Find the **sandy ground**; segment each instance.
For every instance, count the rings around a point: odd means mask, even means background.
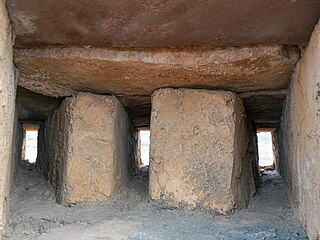
[[[271,172],[263,176],[263,185],[252,199],[247,209],[241,210],[229,215],[217,215],[196,211],[160,209],[148,200],[147,193],[148,177],[145,172],[135,176],[127,187],[117,196],[102,204],[81,204],[70,206],[63,206],[56,203],[53,196],[53,192],[48,183],[41,177],[37,173],[32,165],[18,166],[11,197],[10,224],[4,239],[18,240],[39,239],[46,239],[51,240],[55,239],[64,240],[75,239],[79,240],[97,239],[95,240],[120,239],[136,240],[145,239],[171,239],[175,240],[204,239],[307,239],[306,234],[295,217],[289,203],[284,186],[281,179],[277,173]]]

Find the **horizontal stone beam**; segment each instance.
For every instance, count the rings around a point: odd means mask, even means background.
[[[201,88],[210,89],[220,89],[232,91],[237,93],[250,92],[257,93],[268,90],[277,91],[287,88],[295,65],[299,57],[299,49],[295,47],[289,47],[281,45],[256,45],[240,47],[216,48],[207,47],[171,49],[167,48],[155,49],[129,49],[79,47],[61,48],[48,48],[16,49],[14,60],[16,65],[19,69],[19,75],[18,84],[23,87],[35,92],[52,97],[60,97],[73,95],[80,91],[115,95],[129,112],[129,116],[138,127],[149,125],[151,94],[157,89],[165,87]],[[255,109],[273,108],[268,102],[269,95],[258,99],[259,105],[252,101],[253,97],[246,97],[246,102],[252,103]],[[273,101],[270,103],[279,105],[277,101]],[[275,115],[278,116],[279,106]]]
[[[152,49],[132,50],[118,49],[92,48],[75,48],[15,49],[15,63],[20,70],[19,85],[36,92],[55,97],[71,95],[77,91],[88,91],[98,93],[109,93],[117,95],[150,95],[154,90],[164,87],[197,87],[220,88],[237,92],[253,91],[271,89],[283,89],[287,87],[294,67],[299,57],[299,49],[292,47],[287,47],[280,45],[258,45],[256,46],[217,48]]]

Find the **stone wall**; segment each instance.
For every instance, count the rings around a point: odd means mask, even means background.
[[[115,97],[107,96],[101,96],[92,94],[80,93],[77,96],[65,99],[60,107],[47,122],[46,131],[47,131],[46,138],[47,159],[49,159],[49,177],[56,189],[57,197],[58,202],[64,203],[93,202],[106,201],[108,197],[113,195],[119,191],[121,185],[126,184],[130,171],[131,165],[135,160],[132,155],[135,141],[133,137],[135,133],[125,111],[120,103]]]
[[[2,235],[6,225],[10,187],[10,181],[12,173],[11,165],[13,144],[12,146],[13,139],[14,117],[16,84],[14,74],[14,68],[12,56],[12,35],[10,23],[7,14],[4,0],[0,0],[0,77],[0,136],[1,134],[0,143],[0,239]]]
[[[272,147],[274,163],[274,166],[277,171],[279,171],[279,165],[281,161],[279,151],[280,147],[281,148],[280,144],[279,133],[280,130],[279,129],[275,129],[271,132],[272,136]]]
[[[45,137],[46,139],[45,132],[45,121],[43,121],[38,123],[39,125],[38,131],[37,148],[37,152],[36,167],[39,173],[45,177],[48,178],[49,167],[49,163],[45,157],[46,157],[45,152],[46,151],[45,146]]]
[[[320,239],[320,183],[320,136],[320,25],[318,24],[313,33],[308,46],[301,59],[297,65],[295,71],[287,97],[281,120],[281,127],[279,133],[279,138],[281,142],[279,149],[281,158],[279,162],[279,169],[290,189],[292,199],[298,210],[301,219],[307,230],[310,239]]]
[[[251,193],[255,192],[252,167],[252,160],[249,151],[250,138],[249,127],[244,108],[241,99],[231,92],[184,89],[161,89],[153,93],[152,98],[150,161],[150,197],[165,207],[173,208],[185,207],[193,209],[197,208],[225,212],[235,208],[245,207]]]
[[[260,182],[259,163],[258,144],[257,135],[257,128],[255,123],[253,122],[248,113],[247,113],[249,128],[249,137],[248,156],[249,157],[251,164],[252,174],[254,181],[256,189],[257,188],[260,186]],[[254,191],[251,193],[253,194],[256,192]]]
[[[20,122],[18,116],[19,115],[17,110],[16,109],[14,124],[13,146],[13,158],[12,162],[13,166],[12,170],[14,171],[16,170],[15,166],[18,165],[18,161],[19,161],[23,160],[22,155],[22,149],[25,138],[23,126]]]

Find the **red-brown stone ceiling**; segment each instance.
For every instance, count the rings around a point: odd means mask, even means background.
[[[16,46],[44,46],[53,44],[64,45],[86,45],[124,47],[172,47],[190,45],[209,45],[216,46],[253,44],[260,43],[301,44],[307,42],[314,27],[320,16],[320,0],[236,0],[110,0],[106,1],[96,0],[65,0],[61,1],[43,0],[8,0],[7,5],[16,35]]]

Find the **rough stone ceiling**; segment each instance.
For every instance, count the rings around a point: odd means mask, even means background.
[[[240,93],[249,112],[258,125],[274,127],[278,123],[285,91],[289,84],[292,72],[299,57],[298,45],[306,44],[314,27],[320,16],[320,0],[301,1],[297,0],[274,0],[264,1],[248,0],[236,1],[232,0],[172,1],[116,0],[104,1],[94,0],[89,2],[81,0],[52,1],[48,0],[38,1],[8,0],[7,4],[15,33],[15,63],[19,70],[19,85],[35,92],[50,96],[68,96],[79,91],[87,91],[104,94],[114,94],[121,100],[136,126],[147,126],[150,113],[150,95],[155,89],[163,87],[175,87],[220,88]]]
[[[110,0],[106,1],[94,0],[65,0],[61,1],[43,0],[8,0],[7,5],[16,35],[16,47],[27,46],[70,45],[84,45],[122,47],[174,47],[199,45],[222,46],[230,46],[262,43],[299,44],[307,42],[316,23],[320,16],[320,0],[314,0],[236,0]]]
[[[20,121],[30,120],[37,121],[42,120],[46,118],[56,109],[61,105],[62,99],[60,98],[53,98],[49,97],[39,94],[33,92],[18,86],[17,90],[16,99],[16,108],[18,113],[18,117]]]

